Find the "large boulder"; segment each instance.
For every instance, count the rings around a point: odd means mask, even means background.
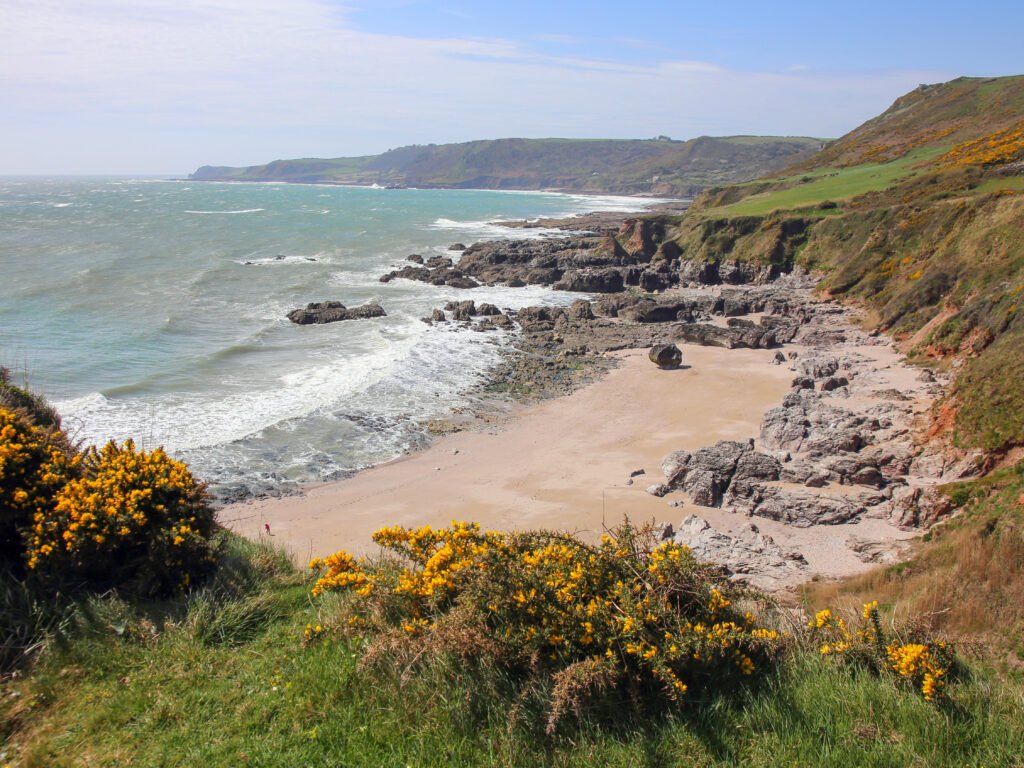
[[[816,525],[831,525],[845,523],[858,518],[865,512],[865,506],[852,498],[824,496],[807,491],[791,491],[769,486],[762,489],[762,499],[752,510],[755,515],[782,522],[798,527],[810,527]]]
[[[733,441],[721,441],[712,446],[699,449],[687,458],[684,464],[677,462],[668,481],[671,486],[682,488],[690,497],[693,503],[702,506],[719,506],[724,493],[732,479],[741,456],[753,450],[750,444]],[[672,454],[681,459],[682,453]]]
[[[648,358],[660,368],[665,369],[671,369],[678,368],[682,362],[682,351],[674,344],[662,344],[651,347]]]
[[[797,364],[797,370],[805,376],[818,380],[825,379],[834,375],[839,370],[839,362],[836,358],[829,356],[815,356],[801,359]]]
[[[591,304],[590,302],[584,299],[576,299],[567,310],[568,317],[578,320],[591,320],[595,319]]]
[[[754,325],[722,328],[712,324],[693,323],[684,325],[679,330],[680,337],[688,343],[698,344],[702,346],[715,346],[729,349],[740,348],[768,348],[775,345],[774,331],[764,329]]]
[[[770,449],[789,451],[800,451],[807,436],[810,425],[805,409],[800,405],[794,405],[789,407],[782,407],[771,409],[763,416],[760,433],[761,444]]]

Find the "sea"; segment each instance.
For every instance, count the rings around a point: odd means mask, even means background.
[[[635,211],[659,201],[529,192],[396,189],[265,183],[217,183],[141,178],[0,178],[0,365],[12,370],[14,379],[49,397],[62,414],[65,431],[85,445],[129,439],[148,450],[159,446],[188,463],[222,500],[292,490],[306,483],[338,478],[426,445],[425,421],[444,417],[463,404],[513,341],[511,332],[476,332],[452,323],[429,325],[420,320],[448,301],[470,298],[514,309],[530,305],[565,306],[581,296],[542,288],[482,287],[467,291],[404,280],[380,283],[379,276],[406,263],[409,254],[454,256],[449,245],[488,239],[560,235],[543,229],[509,229],[493,222],[580,214],[595,210]],[[376,300],[386,309],[387,317],[307,326],[296,326],[286,319],[287,311],[321,300],[337,300],[350,307]]]

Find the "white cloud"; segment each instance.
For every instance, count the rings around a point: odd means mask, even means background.
[[[544,55],[520,43],[501,39],[422,39],[359,32],[346,24],[345,13],[321,0],[0,0],[0,95],[7,113],[0,117],[0,172],[189,170],[200,163],[255,163],[283,156],[363,154],[402,144],[503,136],[647,136],[665,132],[677,137],[729,133],[794,133],[836,136],[885,107],[895,96],[921,82],[945,78],[945,73],[905,72],[828,74],[802,70],[782,73],[737,72],[702,62],[668,60],[656,65],[636,65],[610,51],[604,60]]]

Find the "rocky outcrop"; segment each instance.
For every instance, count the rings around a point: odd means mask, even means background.
[[[807,563],[803,556],[797,552],[783,549],[769,537],[762,534],[756,526],[748,523],[742,526],[738,532],[730,534],[719,532],[700,516],[692,515],[684,519],[670,537],[676,542],[686,545],[698,559],[713,562],[724,567],[732,580],[755,588],[773,592],[798,584],[807,578]]]
[[[625,284],[622,272],[617,269],[599,269],[588,268],[565,272],[560,280],[554,284],[553,288],[557,290],[596,293],[614,293],[621,292],[624,288]]]
[[[724,327],[711,324],[702,324],[696,323],[681,326],[678,331],[680,338],[684,341],[705,346],[715,346],[729,349],[742,348],[768,348],[776,345],[774,331],[767,331],[756,326]]]
[[[772,263],[763,263],[734,258],[720,258],[725,254],[688,256],[676,241],[669,225],[662,219],[630,219],[616,231],[576,232],[565,237],[521,240],[506,240],[478,243],[463,249],[457,265],[419,261],[425,271],[409,266],[395,270],[381,278],[385,282],[397,278],[418,280],[438,285],[462,283],[471,288],[470,279],[476,284],[519,286],[539,284],[552,285],[562,290],[598,293],[617,293],[632,285],[648,292],[660,292],[676,287],[766,285],[790,269],[792,258]],[[742,314],[742,307],[726,305],[724,312]],[[573,229],[573,223],[560,222],[562,228]],[[460,250],[461,244],[455,244],[448,250]]]
[[[438,323],[453,322],[471,326],[473,330],[481,331],[510,330],[514,328],[514,321],[510,316],[502,312],[497,306],[485,302],[478,305],[472,300],[452,301],[446,303],[443,310],[437,307],[433,310],[431,316],[422,318],[423,322],[432,325]]]
[[[340,302],[330,301],[310,303],[304,308],[292,310],[286,315],[291,322],[301,325],[312,324],[322,324],[347,320],[370,318],[386,316],[384,309],[378,303],[369,303],[358,307],[348,308]]]
[[[867,506],[851,498],[826,496],[808,491],[792,491],[774,487],[765,486],[758,489],[756,501],[750,508],[750,513],[762,517],[783,522],[798,528],[819,525],[834,525],[852,521],[864,514]]]
[[[662,462],[667,484],[672,488],[677,488],[687,492],[694,504],[711,507],[720,505],[727,490],[734,484],[744,496],[751,484],[779,479],[780,464],[774,457],[753,451],[753,442],[721,441],[713,446],[703,448],[691,454],[680,450],[671,454]]]
[[[449,264],[433,261],[439,257],[434,257],[426,263],[434,262],[437,266],[407,266],[392,271],[380,278],[380,282],[387,283],[394,279],[399,278],[413,280],[439,286],[445,285],[456,288],[465,289],[478,287],[479,283],[459,270],[450,267],[451,259],[442,259]]]

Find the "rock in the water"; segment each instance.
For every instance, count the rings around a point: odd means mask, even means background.
[[[448,249],[450,251],[464,251],[468,248],[465,244],[461,243],[455,243],[450,245]]]
[[[448,302],[445,306],[445,310],[452,313],[452,319],[458,321],[468,321],[474,316],[478,314],[475,302],[471,300],[466,301]]]
[[[678,368],[682,361],[682,353],[675,344],[654,345],[649,352],[649,359],[660,368],[665,369],[669,369]]]
[[[305,308],[292,310],[287,316],[291,322],[302,325],[309,324],[322,324],[346,320],[370,318],[386,316],[384,309],[377,303],[368,303],[358,307],[348,308],[339,302],[333,301],[310,303]]]

